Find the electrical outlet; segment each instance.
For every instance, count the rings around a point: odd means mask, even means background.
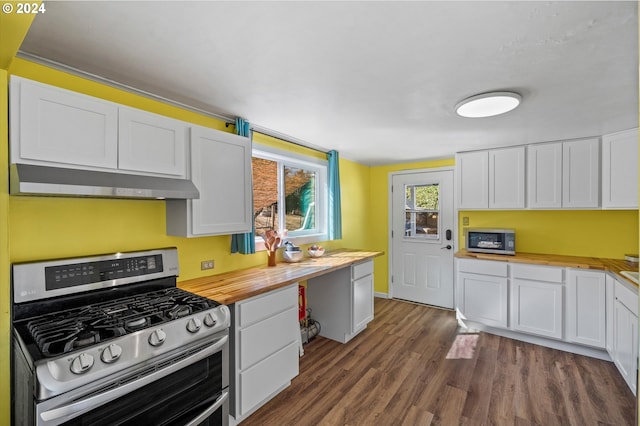
[[[465,217],[461,218],[463,219],[463,226],[468,226],[469,224],[469,217]]]
[[[206,260],[201,262],[201,270],[205,270],[214,269],[214,260]]]

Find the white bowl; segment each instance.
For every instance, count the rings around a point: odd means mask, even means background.
[[[299,262],[303,257],[303,252],[301,251],[283,251],[283,259],[287,262],[292,263]]]
[[[321,257],[325,252],[324,248],[319,248],[321,249],[314,250],[308,249],[308,253],[310,257],[315,257],[313,258]]]

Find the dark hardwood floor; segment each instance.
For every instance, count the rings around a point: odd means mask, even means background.
[[[289,387],[243,422],[242,426],[259,425],[569,425],[635,425],[636,400],[611,362],[585,357],[484,333],[467,333],[459,329],[453,312],[400,301],[375,298],[375,317],[366,330],[345,345],[320,337],[305,345],[305,354],[300,360],[300,374]]]

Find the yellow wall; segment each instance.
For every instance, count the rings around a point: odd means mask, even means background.
[[[9,424],[10,406],[10,339],[11,335],[10,318],[10,279],[9,240],[7,232],[8,226],[8,139],[8,119],[7,114],[0,114],[0,121],[0,425]],[[7,71],[0,69],[0,105],[7,105],[8,100],[7,93]]]
[[[638,225],[638,210],[630,211],[602,211],[598,210],[570,211],[460,211],[458,227],[461,246],[463,246],[462,232],[463,234],[462,217],[469,217],[469,227],[483,227],[514,228],[516,232],[518,251],[524,252],[614,258],[622,259],[626,253],[638,253],[639,230]],[[386,252],[375,265],[375,292],[388,293],[388,240],[389,230],[388,185],[389,173],[398,171],[453,166],[454,159],[442,160],[374,167],[371,168],[370,191],[371,249]]]
[[[638,253],[638,211],[557,210],[559,211],[464,211],[459,213],[458,227],[462,245],[464,247],[462,217],[469,217],[469,227],[512,228],[516,230],[516,250],[522,252],[555,254],[622,259],[627,253]]]
[[[58,257],[69,257],[94,253],[137,250],[159,247],[178,246],[181,270],[180,281],[200,276],[259,265],[265,262],[264,252],[253,255],[233,255],[229,253],[230,236],[206,237],[189,239],[165,235],[165,201],[147,200],[124,200],[10,196],[10,213],[11,263]],[[11,75],[18,75],[79,92],[225,131],[232,131],[233,127],[226,128],[223,122],[161,103],[23,60],[16,59],[9,70]],[[344,192],[350,195],[343,200],[343,207],[346,212],[365,211],[366,194],[359,185],[367,180],[368,168],[341,158],[340,163]],[[323,243],[330,249],[338,246],[365,247],[366,238],[365,227],[361,220],[353,221],[345,213],[343,241]],[[294,146],[260,134],[255,134],[255,141],[317,157],[323,155],[311,150]],[[214,258],[216,267],[213,271],[200,271],[200,261]]]
[[[8,189],[8,120],[7,112],[8,98],[7,86],[8,82],[7,70],[20,46],[35,15],[10,13],[0,13],[0,156],[0,425],[8,425],[10,421],[10,338],[11,334],[10,319],[10,251],[8,231],[9,204]]]

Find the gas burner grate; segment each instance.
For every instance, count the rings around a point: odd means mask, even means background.
[[[209,309],[218,306],[216,302],[174,287],[107,301],[83,307],[61,311],[41,316],[27,322],[27,328],[38,348],[45,357],[52,357],[113,339],[143,329]]]

